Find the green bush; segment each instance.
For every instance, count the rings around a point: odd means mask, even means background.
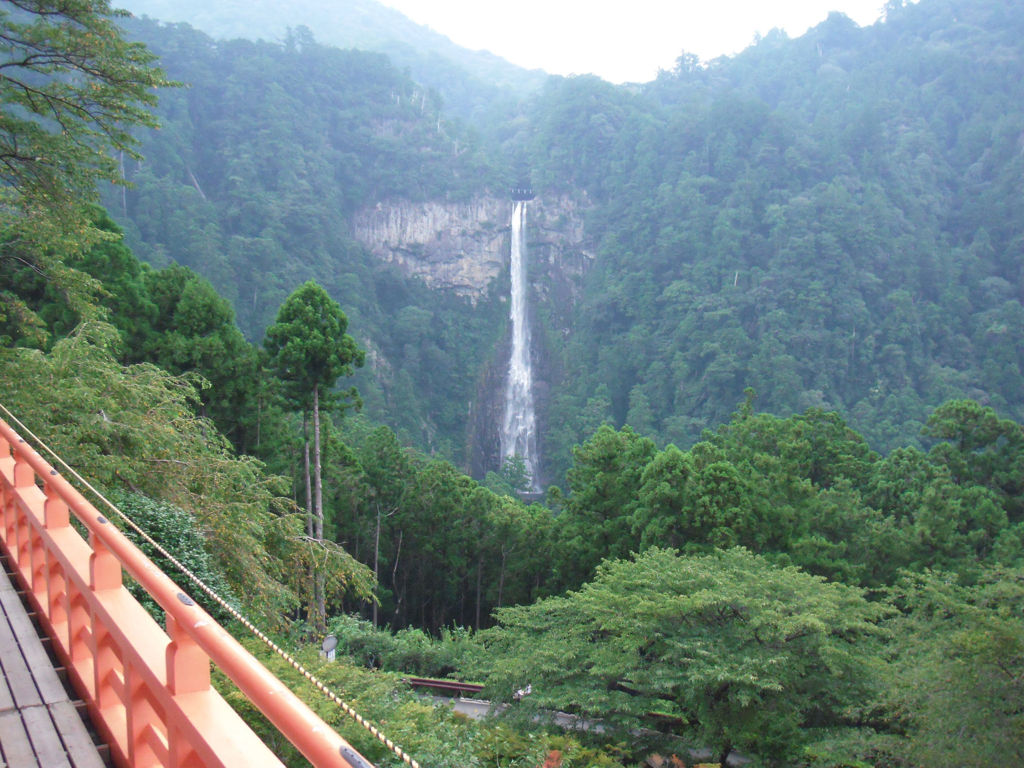
[[[109,495],[111,501],[166,551],[232,606],[237,606],[237,600],[223,575],[215,565],[208,549],[205,537],[194,517],[179,507],[136,493],[116,492]],[[223,624],[231,619],[230,614],[198,588],[178,567],[133,529],[114,517],[113,522],[166,574],[215,618]],[[131,581],[128,588],[159,622],[163,624],[163,612],[136,582]]]

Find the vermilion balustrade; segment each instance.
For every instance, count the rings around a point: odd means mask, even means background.
[[[193,768],[200,766],[281,766],[273,754],[210,685],[210,661],[224,671],[242,691],[315,766],[350,766],[362,768],[370,765],[178,587],[1,419],[0,424],[0,535],[3,546],[60,659],[118,765]],[[123,569],[139,582],[166,613],[166,629],[162,629],[122,585]],[[69,523],[71,513],[88,529],[88,541]]]

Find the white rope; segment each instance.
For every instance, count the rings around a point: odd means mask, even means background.
[[[311,673],[299,662],[273,641],[156,541],[69,465],[41,439],[32,432],[0,402],[0,407],[10,420],[17,425],[23,434],[27,435],[104,504],[117,514],[146,541],[165,557],[212,599],[301,674],[320,691],[403,761],[412,768],[421,768],[420,764],[372,724],[360,715],[348,704]]]

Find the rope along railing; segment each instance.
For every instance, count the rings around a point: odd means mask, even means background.
[[[15,416],[10,410],[0,403],[0,411],[26,435],[48,454],[86,489],[166,558],[203,592],[298,672],[346,714],[370,733],[405,763],[413,768],[420,768],[420,764],[375,726],[360,715],[345,701],[286,651],[275,643],[264,633],[169,552],[86,480]],[[352,765],[365,766],[370,764],[353,749],[346,745],[341,748],[342,756],[352,761]]]

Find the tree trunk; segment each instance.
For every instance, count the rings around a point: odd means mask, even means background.
[[[726,768],[727,762],[728,757],[732,750],[731,744],[726,744],[720,753],[719,757],[719,761],[721,768]]]
[[[305,502],[306,518],[306,532],[309,537],[313,538],[313,519],[311,478],[310,469],[310,454],[308,428],[308,413],[304,412],[303,418],[304,461]]]
[[[503,603],[503,592],[506,568],[506,560],[507,552],[504,546],[502,547],[501,554],[501,561],[497,601],[497,607],[502,607]]]
[[[313,439],[314,449],[313,460],[314,502],[313,506],[314,518],[314,538],[319,542],[323,542],[324,521],[322,491],[322,477],[319,404],[318,387],[313,388]],[[316,567],[314,579],[314,594],[316,605],[317,630],[321,632],[326,631],[326,612],[325,581],[323,572],[320,567]]]
[[[475,628],[478,632],[480,628],[481,604],[482,570],[482,555],[478,555],[476,579],[476,595],[475,618]]]
[[[314,486],[314,537],[321,542],[324,536],[324,523],[321,452],[321,438],[318,387],[315,387],[313,393],[313,420],[314,470],[313,474]]]
[[[400,529],[398,533],[397,545],[392,570],[392,588],[395,600],[395,607],[393,619],[393,624],[397,622],[404,602],[406,587],[406,581],[403,574],[403,583],[400,591],[398,585],[398,570],[404,531]]]
[[[376,526],[375,537],[374,560],[374,570],[375,584],[379,584],[379,552],[381,525],[381,512],[379,502],[376,502]],[[374,628],[378,627],[378,605],[375,600],[372,605],[372,623]]]
[[[128,215],[127,210],[127,184],[122,184],[121,189],[122,205],[123,215],[127,218]],[[119,167],[121,179],[126,179],[124,160],[124,152],[122,149],[119,153]]]

